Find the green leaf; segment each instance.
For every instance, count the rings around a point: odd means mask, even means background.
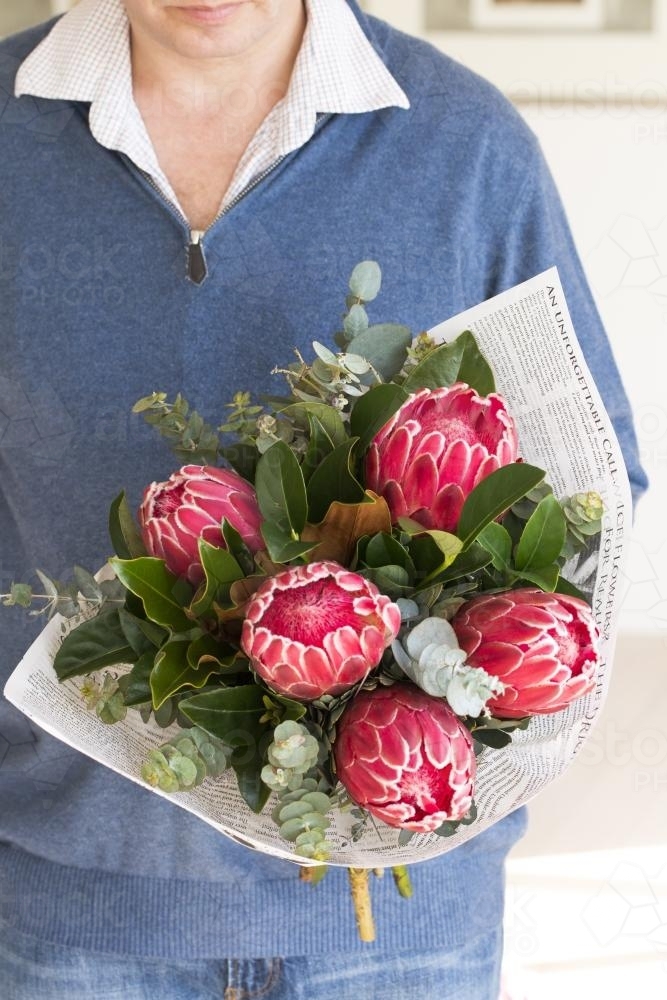
[[[339,446],[327,456],[310,477],[307,490],[308,508],[308,522],[315,524],[324,519],[331,504],[335,501],[345,504],[359,504],[365,499],[365,491],[353,474],[353,453],[358,439],[352,438]]]
[[[94,601],[100,601],[103,595],[99,585],[95,580],[92,574],[80,566],[76,565],[73,569],[74,580],[79,593],[86,599]]]
[[[553,592],[557,585],[559,577],[560,567],[556,564],[538,569],[518,571],[517,575],[520,579],[532,584],[547,592]]]
[[[369,302],[375,299],[379,293],[382,279],[381,270],[377,262],[368,260],[356,265],[350,277],[349,286],[352,295],[364,302]]]
[[[272,561],[278,563],[284,563],[304,556],[316,547],[317,542],[296,540],[279,526],[270,522],[264,522],[261,527],[261,532],[267,547],[267,550]]]
[[[511,734],[504,730],[498,729],[476,728],[473,732],[473,738],[486,747],[494,749],[501,749],[511,744],[512,740]]]
[[[322,426],[328,436],[336,447],[346,441],[348,436],[345,425],[338,410],[328,404],[318,401],[308,402],[304,401],[290,404],[279,409],[280,416],[293,422],[304,430],[309,429],[309,417],[315,417]]]
[[[249,482],[253,482],[255,478],[257,466],[260,458],[260,454],[255,445],[247,442],[236,442],[222,448],[221,453],[224,458],[233,469]]]
[[[419,589],[432,585],[435,579],[452,565],[461,551],[462,543],[456,536],[443,531],[435,530],[430,530],[411,537],[409,544],[409,552],[416,569],[416,576],[419,583]]]
[[[265,520],[278,526],[296,538],[303,529],[306,522],[308,508],[305,482],[299,463],[292,451],[286,443],[278,441],[262,456],[257,466],[255,485],[260,510]]]
[[[248,661],[232,646],[216,639],[209,633],[204,633],[203,635],[191,641],[187,651],[187,658],[190,665],[193,669],[200,669],[205,666],[210,666],[219,674],[230,675],[249,674]]]
[[[465,382],[481,395],[487,395],[495,390],[493,372],[481,352],[471,331],[465,331],[453,342],[442,345],[431,352],[411,372],[403,385],[407,392],[412,393],[424,388],[434,389],[449,386],[458,381]]]
[[[113,501],[110,508],[108,525],[112,546],[117,556],[123,559],[133,559],[146,554],[146,550],[126,499],[125,491],[122,491]]]
[[[192,589],[186,581],[177,577],[168,570],[162,560],[151,557],[141,557],[130,560],[112,558],[110,562],[114,571],[125,587],[141,599],[145,609],[147,617],[157,624],[179,631],[188,631],[192,626],[192,620],[185,614],[184,607],[192,601]]]
[[[360,447],[364,452],[377,433],[391,418],[408,398],[408,394],[403,387],[391,383],[376,386],[372,388],[365,394],[357,399],[352,410],[350,422],[350,429],[352,436],[359,437]]]
[[[407,353],[413,339],[412,332],[409,327],[395,324],[379,324],[367,328],[351,340],[347,349],[348,353],[359,355],[368,361],[384,380],[388,380],[395,376],[402,368],[407,358]]]
[[[180,711],[193,723],[232,748],[246,748],[254,743],[259,743],[269,729],[268,723],[259,723],[266,710],[263,699],[265,693],[258,685],[245,685],[240,687],[218,689],[190,697],[180,702]]]
[[[253,812],[260,813],[269,799],[271,792],[261,779],[261,771],[265,761],[259,754],[253,755],[249,760],[243,751],[235,750],[232,754],[230,763],[235,772],[239,790],[244,800]]]
[[[306,707],[303,703],[295,701],[284,696],[272,694],[271,699],[281,705],[285,710],[280,721],[299,721],[306,713]]]
[[[205,663],[202,668],[193,668],[188,661],[189,641],[176,640],[168,642],[157,652],[153,669],[150,676],[150,684],[153,708],[157,710],[178,691],[185,687],[199,688],[204,686],[212,674],[217,673],[217,663]]]
[[[415,573],[415,566],[407,549],[392,535],[382,531],[370,538],[363,551],[362,557],[365,564],[373,568],[380,568],[391,565],[399,565],[413,577]]]
[[[301,466],[306,484],[312,474],[325,457],[333,451],[335,446],[323,425],[316,416],[309,414],[309,443]]]
[[[509,569],[512,550],[512,540],[506,529],[492,520],[477,536],[477,542],[491,554],[493,567],[501,572]]]
[[[560,593],[569,596],[576,597],[590,604],[590,602],[586,596],[582,591],[569,581],[561,576],[560,575],[555,588],[555,593]]]
[[[151,703],[152,697],[150,683],[150,677],[155,661],[155,649],[151,648],[141,655],[133,666],[131,671],[119,679],[118,683],[123,695],[124,704],[129,707]]]
[[[138,657],[127,640],[120,623],[118,609],[108,611],[103,611],[94,617],[83,622],[70,632],[63,641],[54,659],[54,669],[60,681],[76,676],[88,674],[92,672],[112,665],[133,663]]]
[[[159,629],[161,638],[159,642],[153,643],[146,633],[143,627],[143,622],[125,609],[123,608],[118,611],[120,624],[128,643],[133,649],[137,656],[141,656],[146,652],[150,650],[154,656],[156,646],[160,646],[166,635],[163,629]]]
[[[485,526],[503,513],[531,489],[544,479],[544,471],[528,464],[516,462],[500,468],[485,478],[474,488],[465,501],[459,520],[457,532],[466,548]]]
[[[244,573],[233,555],[226,549],[220,546],[213,546],[202,538],[198,539],[198,548],[200,559],[205,575],[205,580],[202,593],[195,599],[190,607],[192,614],[197,617],[204,615],[209,611],[214,601],[221,604],[227,602],[229,598],[229,591],[232,583],[244,577]]]
[[[464,548],[448,568],[439,578],[439,583],[448,583],[475,574],[490,564],[492,559],[491,554],[477,542],[473,542],[468,548]]]
[[[526,523],[515,553],[515,565],[518,570],[539,570],[554,562],[561,553],[566,537],[567,526],[561,505],[553,495],[548,495],[541,500]]]

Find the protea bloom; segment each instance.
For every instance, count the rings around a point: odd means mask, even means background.
[[[495,393],[483,398],[463,382],[435,390],[423,389],[411,396],[373,439],[366,458],[366,487],[382,495],[388,503],[394,524],[400,517],[409,516],[428,528],[455,531],[465,498],[477,484],[495,470],[516,460],[518,446],[515,425],[501,396]]]
[[[476,763],[472,740],[468,731],[442,699],[433,697],[407,683],[361,692],[344,712],[338,724],[334,748],[337,776],[356,803],[389,825],[419,832],[435,831],[445,821],[462,819],[470,809],[473,797]]]
[[[253,487],[234,471],[207,466],[188,465],[171,475],[167,482],[153,483],[145,490],[139,513],[139,520],[144,544],[150,555],[164,559],[167,566],[174,574],[187,578],[193,584],[199,583],[203,577],[198,550],[198,539],[202,538],[210,544],[219,547],[226,546],[220,525],[224,518],[230,523],[253,553],[265,547],[260,533],[261,516]]]
[[[559,711],[594,687],[598,662],[597,641],[598,635],[590,606],[575,597],[526,588],[474,598],[462,606],[451,623],[470,665],[485,668],[505,685],[504,692],[490,699],[486,707],[499,718],[517,718],[532,714],[545,714]]]
[[[313,700],[325,695],[338,695],[364,679],[379,663],[385,649],[397,635],[401,624],[400,609],[378,590],[373,583],[331,561],[321,561],[287,570],[268,579],[256,592],[248,605],[240,643],[256,671],[273,690],[299,700]]]

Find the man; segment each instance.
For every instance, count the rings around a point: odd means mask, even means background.
[[[170,473],[174,462],[140,423],[126,416],[133,401],[154,388],[183,394],[215,421],[236,389],[271,389],[270,369],[337,329],[348,273],[360,259],[378,259],[386,278],[377,315],[421,330],[557,263],[577,331],[622,441],[636,492],[643,486],[628,406],[553,187],[534,139],[503,98],[484,82],[425,45],[364,16],[354,0],[209,0],[84,0],[61,20],[15,36],[1,44],[0,193],[2,410],[12,419],[0,450],[0,514],[3,584],[25,576],[38,564],[57,574],[78,561],[93,568],[107,557],[102,511],[123,485],[136,503],[143,485]],[[343,872],[333,870],[318,889],[299,885],[293,866],[241,848],[171,804],[65,748],[1,703],[0,732],[12,749],[0,771],[0,968],[11,997],[248,998],[456,997],[489,1000],[497,995],[501,949],[502,861],[524,826],[521,811],[439,860],[412,868],[415,898],[405,905],[385,879],[373,886],[379,944],[363,947],[357,939]],[[29,641],[19,617],[3,625],[2,681]]]

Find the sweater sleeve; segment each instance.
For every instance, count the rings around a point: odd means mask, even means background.
[[[514,203],[503,233],[499,234],[496,242],[495,259],[489,261],[490,295],[496,294],[552,266],[557,265],[576,333],[586,359],[617,434],[624,457],[635,502],[647,487],[647,477],[641,465],[631,410],[611,347],[585,276],[556,187],[538,145],[535,140],[532,158],[526,161],[527,176],[520,195]]]

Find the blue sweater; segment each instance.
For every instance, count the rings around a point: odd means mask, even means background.
[[[276,390],[269,371],[316,338],[326,343],[338,325],[347,278],[359,259],[378,259],[386,281],[374,315],[422,330],[557,263],[576,329],[622,443],[636,493],[644,486],[628,405],[550,177],[532,134],[500,94],[481,79],[424,44],[365,16],[352,4],[362,26],[411,100],[411,108],[323,118],[308,145],[285,159],[213,226],[204,239],[209,278],[197,285],[185,277],[187,233],[178,217],[126,159],[97,145],[87,129],[87,105],[12,97],[15,69],[50,28],[43,25],[0,43],[0,587],[29,576],[36,565],[58,575],[77,562],[94,569],[110,554],[105,529],[106,507],[122,486],[137,504],[143,485],[171,473],[176,461],[130,410],[131,403],[153,389],[183,393],[216,423],[235,389]],[[39,938],[102,951],[183,958],[294,955],[360,948],[342,870],[334,870],[316,890],[299,884],[294,866],[244,849],[176,806],[85,758],[37,729],[0,698],[0,918]],[[523,827],[520,811],[452,853],[413,868],[416,897],[411,906],[400,899],[388,879],[373,886],[380,948],[452,948],[501,921],[502,861]],[[1,686],[39,626],[18,611],[2,613]]]

